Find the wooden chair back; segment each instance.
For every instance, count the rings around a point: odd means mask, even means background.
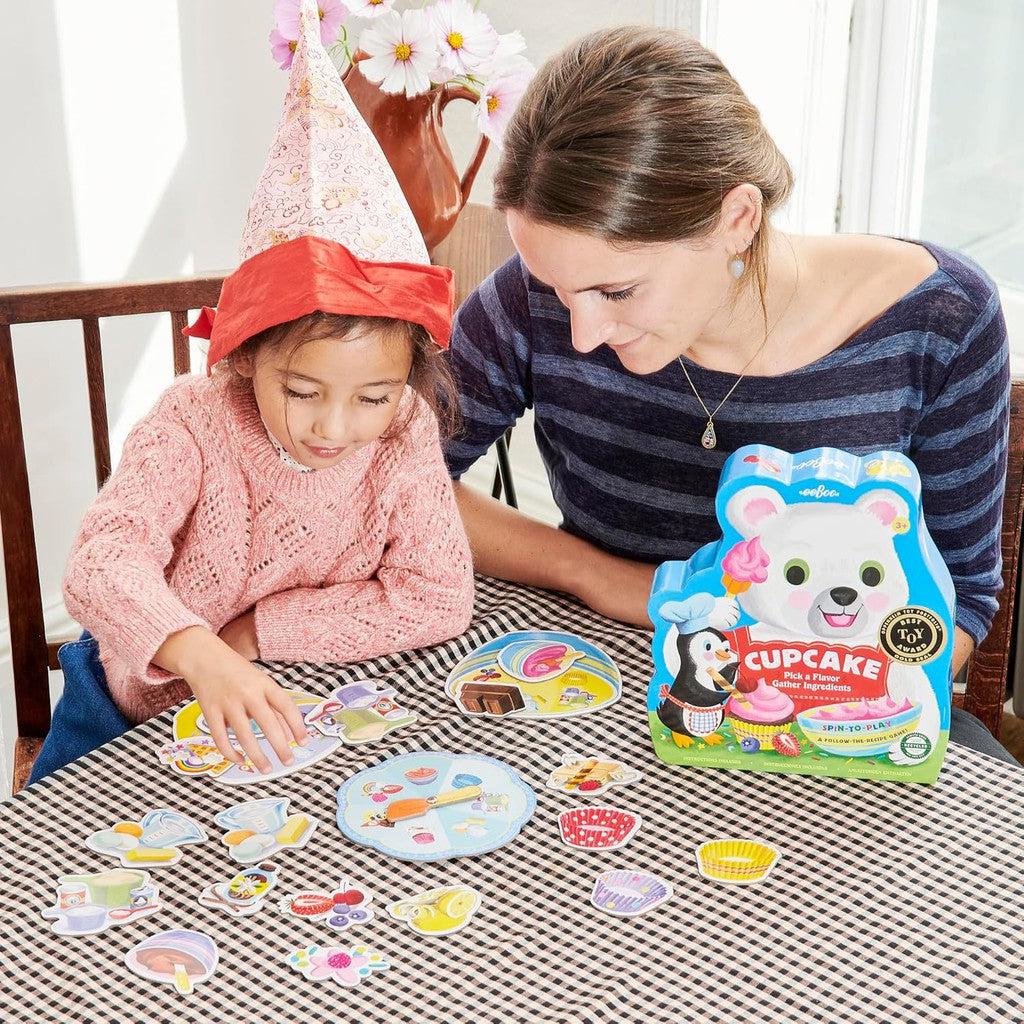
[[[1007,472],[1001,536],[1003,588],[999,596],[999,606],[990,631],[970,661],[965,694],[956,696],[956,703],[978,717],[994,735],[998,738],[1017,639],[1015,628],[1019,591],[1022,520],[1024,516],[1024,378],[1014,377],[1011,382]],[[1024,680],[1012,680],[1017,685],[1024,685]]]
[[[97,487],[102,487],[112,470],[102,355],[100,320],[110,317],[166,312],[170,318],[171,369],[175,375],[189,371],[189,346],[182,334],[190,310],[217,303],[223,278],[216,276],[150,283],[24,288],[0,292],[0,463],[4,468],[4,485],[0,489],[0,527],[2,531],[18,733],[15,748],[14,792],[23,784],[50,724],[48,669],[58,670],[57,650],[68,638],[49,642],[45,630],[40,580],[12,340],[12,325],[75,320],[81,322]]]

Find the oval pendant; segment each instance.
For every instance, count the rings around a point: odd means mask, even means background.
[[[712,421],[709,420],[706,428],[701,437],[701,443],[704,448],[709,450],[715,448],[717,443],[717,438]]]

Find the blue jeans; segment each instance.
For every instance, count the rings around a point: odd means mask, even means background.
[[[79,641],[63,645],[57,654],[65,677],[64,691],[53,712],[50,730],[35,761],[29,782],[34,783],[74,760],[87,754],[133,727],[112,700],[100,660],[97,641],[85,631]]]

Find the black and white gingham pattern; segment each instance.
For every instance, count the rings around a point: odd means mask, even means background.
[[[553,595],[480,579],[475,622],[467,634],[425,654],[399,655],[331,672],[312,666],[281,667],[283,679],[323,695],[341,679],[389,676],[421,720],[369,747],[344,748],[298,775],[243,789],[181,779],[157,764],[152,750],[169,735],[170,713],[148,723],[3,805],[0,817],[1,1019],[5,1022],[306,1022],[339,1020],[425,1024],[622,1024],[626,1022],[820,1024],[1024,1021],[1021,909],[1024,905],[1024,772],[953,746],[935,787],[672,768],[655,760],[650,747],[644,708],[649,656],[647,638]],[[336,787],[348,775],[395,754],[432,748],[482,752],[510,762],[538,791],[537,814],[512,844],[479,858],[424,864],[398,862],[346,841],[334,824]],[[212,818],[237,800],[277,794],[320,819],[321,827],[304,850],[279,852],[280,892],[329,883],[347,872],[375,891],[380,915],[366,927],[342,934],[379,950],[393,966],[351,989],[303,978],[283,961],[292,949],[339,934],[280,914],[273,899],[254,917],[230,918],[196,904],[197,892],[233,871]],[[626,693],[610,710],[560,721],[488,720],[461,716],[443,692],[444,676],[464,653],[503,632],[526,628],[573,630],[606,648],[622,670]],[[113,866],[83,846],[89,831],[162,804],[195,815],[217,839],[186,848],[179,864],[155,872],[166,906],[159,914],[92,937],[58,938],[38,913],[52,902],[55,875]],[[626,848],[604,854],[564,847],[555,816],[580,800],[543,788],[544,779],[566,750],[603,752],[643,770],[643,782],[613,789],[599,801],[641,812],[644,827]],[[130,974],[122,964],[125,950],[148,935],[173,926],[204,930],[220,944],[219,971],[189,998]],[[385,902],[454,881],[475,885],[484,901],[469,927],[444,939],[418,936],[383,912]],[[769,839],[782,850],[782,860],[765,884],[736,888],[714,885],[698,876],[692,851],[699,842],[726,834]],[[591,908],[589,897],[596,872],[612,865],[652,870],[674,883],[672,901],[637,918],[616,919]]]

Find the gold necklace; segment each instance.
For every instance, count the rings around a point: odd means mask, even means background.
[[[677,359],[695,396],[708,417],[706,428],[700,438],[701,445],[708,450],[714,449],[717,444],[717,437],[714,427],[713,420],[745,376],[747,371],[752,363],[765,347],[771,332],[770,329],[761,344],[744,366],[739,376],[713,411],[709,410],[696,388],[680,355]]]
[[[775,329],[788,312],[799,285],[799,267],[797,267],[797,275],[793,290],[785,307],[774,323],[767,329],[760,345],[744,366],[739,376],[713,411],[709,410],[696,388],[688,372],[681,355],[677,357],[677,361],[682,369],[692,391],[708,418],[706,427],[700,438],[701,446],[708,450],[714,449],[717,445],[717,436],[712,421],[744,378],[747,371],[757,357],[762,352]]]

